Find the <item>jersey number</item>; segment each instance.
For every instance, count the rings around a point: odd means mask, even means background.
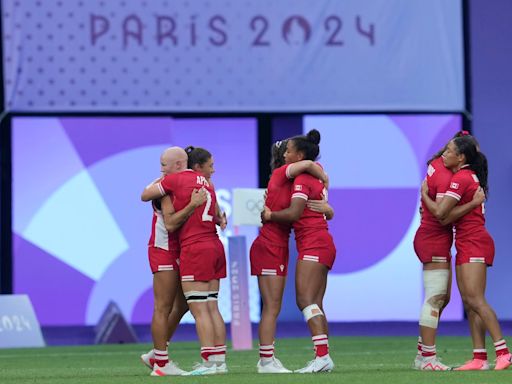
[[[206,203],[202,216],[202,221],[213,221],[213,216],[208,214],[209,210],[211,207],[212,203],[212,199],[211,195],[209,191],[206,191],[207,197],[206,195],[207,199]]]

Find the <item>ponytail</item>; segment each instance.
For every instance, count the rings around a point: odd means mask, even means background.
[[[481,152],[480,152],[476,141],[471,135],[466,135],[453,139],[453,141],[459,154],[464,154],[466,159],[466,163],[472,171],[474,171],[479,181],[479,182],[487,197],[489,188],[488,183],[488,164],[486,156]]]
[[[487,199],[489,190],[488,181],[488,162],[486,156],[482,152],[478,152],[473,160],[469,165],[469,168],[474,171],[479,180],[480,186],[484,191]]]

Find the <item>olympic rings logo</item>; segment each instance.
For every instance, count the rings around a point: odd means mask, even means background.
[[[249,199],[251,200],[247,200],[245,206],[247,210],[253,214],[258,214],[263,211],[264,205],[264,204],[263,200],[257,200]]]

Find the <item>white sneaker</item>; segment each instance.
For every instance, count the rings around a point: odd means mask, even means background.
[[[228,365],[227,367],[226,363],[218,362],[216,364],[215,370],[216,368],[216,373],[228,373]]]
[[[171,361],[170,360],[167,364],[162,367],[160,367],[156,364],[154,365],[153,370],[150,375],[153,376],[178,376],[182,375],[187,372],[179,368],[175,362]]]
[[[435,357],[423,358],[423,362],[421,364],[419,369],[422,370],[443,371],[447,371],[452,370],[452,368],[442,363],[437,357],[438,356],[433,356]]]
[[[217,368],[215,363],[211,364],[212,363],[208,364],[208,362],[204,362],[202,363],[198,363],[193,366],[193,370],[188,372],[184,372],[181,376],[190,376],[203,375],[207,375],[216,374],[217,372]]]
[[[154,351],[152,348],[148,353],[142,354],[140,357],[142,363],[151,370],[153,370],[154,360],[155,358]]]
[[[421,368],[421,364],[423,363],[423,356],[421,354],[417,354],[414,361],[413,365],[413,369],[418,370],[422,369]]]
[[[334,368],[334,363],[328,354],[322,357],[317,357],[313,360],[308,363],[305,367],[294,371],[294,372],[299,373],[310,373],[327,372],[331,372]]]
[[[275,357],[272,357],[272,359],[268,361],[263,362],[261,358],[258,362],[257,367],[258,373],[292,373],[292,371],[285,368],[280,361],[280,360]]]

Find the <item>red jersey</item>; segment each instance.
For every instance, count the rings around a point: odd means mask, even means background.
[[[161,190],[162,194],[173,194],[173,203],[176,211],[179,211],[189,204],[192,191],[204,187],[207,192],[207,201],[201,206],[196,208],[192,214],[182,226],[178,232],[178,237],[181,248],[182,247],[201,241],[207,241],[213,239],[218,238],[215,222],[216,197],[215,190],[205,177],[201,174],[192,170],[187,170],[174,174],[166,175],[163,180],[157,184]]]
[[[166,250],[175,251],[179,250],[179,245],[178,238],[176,233],[169,233],[165,227],[162,210],[161,212],[160,200],[153,200],[152,203],[153,211],[153,215],[150,239],[149,238],[148,246],[159,248]]]
[[[454,198],[458,201],[458,205],[464,205],[472,200],[475,192],[480,186],[478,178],[474,171],[465,166],[453,175],[449,188],[446,193],[446,195]],[[474,209],[464,216],[455,222],[456,239],[460,239],[466,236],[473,235],[480,230],[485,230],[484,205],[482,205]]]
[[[289,173],[289,164],[275,169],[272,173],[267,188],[267,197],[265,203],[270,209],[272,211],[279,211],[288,208],[290,205],[290,193],[292,185]],[[268,222],[262,225],[260,232],[260,236],[274,245],[279,246],[287,247],[291,230],[291,226],[287,224],[272,222]]]
[[[317,212],[311,210],[306,206],[299,220],[292,224],[295,232],[296,241],[306,247],[310,240],[314,243],[315,234],[322,231],[327,231],[328,227],[326,219],[324,214]],[[307,200],[318,200],[327,199],[327,192],[322,181],[309,174],[301,174],[295,178],[292,190],[292,198],[301,198]]]
[[[429,164],[426,177],[428,188],[428,196],[434,201],[445,196],[445,194],[449,187],[453,172],[447,168],[445,166],[441,157],[435,159]],[[452,225],[443,226],[432,214],[428,209],[422,200],[422,206],[423,210],[421,218],[421,226],[427,228],[432,231],[447,232],[451,235],[453,231]]]

